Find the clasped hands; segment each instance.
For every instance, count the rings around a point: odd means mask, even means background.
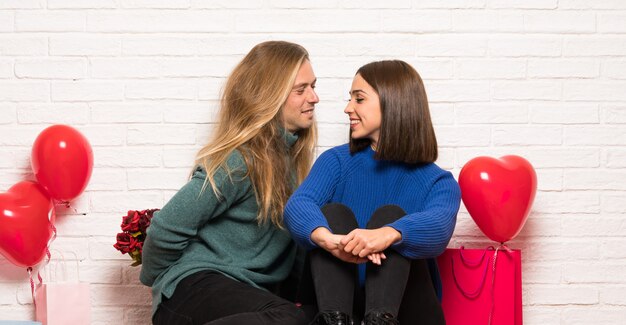
[[[401,234],[393,228],[387,226],[376,229],[355,229],[345,235],[340,235],[334,234],[324,227],[317,227],[311,234],[311,240],[321,248],[326,250],[339,259],[346,262],[358,264],[367,262],[368,260],[377,265],[381,265],[382,261],[386,258],[384,250],[401,239]]]

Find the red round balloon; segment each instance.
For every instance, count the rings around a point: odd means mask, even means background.
[[[82,134],[72,127],[64,125],[53,125],[41,132],[34,142],[31,155],[31,163],[34,174],[38,181],[47,191],[51,198],[63,201],[69,201],[82,193],[86,187],[91,176],[93,165],[93,153],[90,144]]]
[[[30,181],[23,181],[14,185],[5,193],[0,193],[0,253],[16,266],[27,267],[34,266],[44,258],[50,240],[53,234],[53,226],[55,217],[54,204],[43,188],[37,183]]]
[[[531,164],[523,158],[515,155],[508,155],[498,159],[489,157],[478,157],[471,160],[464,165],[459,176],[459,183],[462,194],[462,199],[470,215],[484,234],[492,240],[502,243],[510,240],[518,235],[526,221],[535,197],[537,182],[536,174]]]

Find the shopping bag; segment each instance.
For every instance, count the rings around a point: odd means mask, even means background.
[[[75,280],[68,279],[67,264],[62,254],[59,253],[61,260],[49,263],[45,268],[49,271],[44,273],[44,282],[37,285],[35,289],[35,302],[36,320],[42,323],[42,325],[89,325],[91,322],[91,304],[89,283],[79,283],[78,262],[76,258],[76,265],[77,271]],[[59,265],[62,270],[58,270]]]
[[[522,325],[521,270],[521,250],[511,250],[502,245],[497,249],[490,247],[486,249],[447,249],[437,260],[443,285],[442,300],[442,305],[447,325]]]

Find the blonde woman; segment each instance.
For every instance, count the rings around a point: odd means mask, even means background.
[[[309,172],[316,136],[316,128],[313,111],[319,99],[314,89],[316,81],[306,50],[297,44],[279,41],[270,41],[256,45],[235,68],[227,81],[222,94],[220,118],[214,137],[197,155],[196,166],[189,180],[153,218],[143,250],[143,262],[140,278],[142,283],[153,288],[153,324],[306,324],[305,315],[294,304],[268,292],[289,275],[295,258],[296,249],[290,236],[283,226],[282,213],[288,197]]]

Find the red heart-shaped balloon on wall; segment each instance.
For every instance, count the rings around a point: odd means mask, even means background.
[[[53,202],[43,188],[37,183],[30,181],[23,181],[14,185],[5,193],[0,193],[0,253],[15,265],[23,267],[31,267],[40,262],[46,254],[46,250],[53,233],[55,217]]]
[[[525,223],[534,200],[537,184],[536,174],[531,164],[523,158],[515,155],[508,155],[498,159],[489,157],[477,157],[466,163],[459,174],[459,183],[462,194],[462,199],[470,215],[484,234],[492,240],[502,243],[512,239],[518,235]]]

